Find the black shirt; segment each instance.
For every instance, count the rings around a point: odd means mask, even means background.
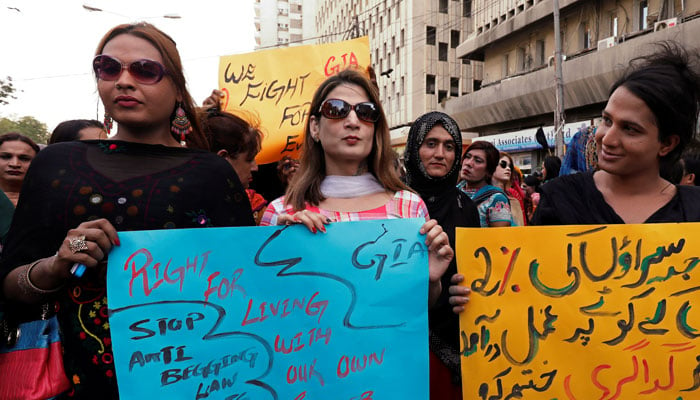
[[[605,200],[602,194],[595,185],[592,172],[557,177],[541,187],[540,201],[532,221],[532,225],[566,225],[589,224],[625,224],[623,220]],[[695,186],[676,186],[678,192],[671,200],[651,215],[644,223],[696,222],[700,221],[700,188]]]
[[[235,172],[225,160],[205,151],[118,141],[101,141],[56,143],[39,152],[28,170],[3,252],[0,267],[0,284],[11,270],[41,258],[54,255],[69,231],[83,222],[99,218],[107,218],[118,231],[147,230],[217,226],[254,226],[249,201]],[[101,399],[118,398],[112,352],[107,306],[105,268],[89,268],[83,277],[70,279],[57,294],[58,318],[63,336],[65,371],[74,388],[67,394],[70,398]],[[25,305],[15,304],[14,310],[26,310]]]

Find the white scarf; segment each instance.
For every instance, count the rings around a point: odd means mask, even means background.
[[[327,198],[351,198],[358,197],[374,193],[384,192],[386,190],[371,173],[367,173],[357,176],[338,176],[334,175],[326,176],[321,183],[320,189],[323,196]]]

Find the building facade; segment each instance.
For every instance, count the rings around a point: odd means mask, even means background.
[[[316,1],[290,0],[255,0],[255,33],[256,49],[317,43],[315,36],[314,18],[316,9]]]
[[[456,48],[456,57],[483,62],[483,79],[477,91],[445,102],[444,111],[453,116],[463,129],[477,132],[481,135],[497,135],[508,143],[508,137],[534,133],[538,125],[552,126],[556,102],[555,97],[553,0],[473,0],[472,5],[472,33]],[[653,43],[662,40],[674,40],[691,47],[698,47],[697,38],[700,32],[700,0],[559,0],[562,53],[565,59],[562,63],[566,122],[573,125],[590,124],[599,116],[608,96],[611,85],[632,59],[653,49]],[[522,166],[539,162],[530,158],[529,151],[524,150],[517,159]]]
[[[376,71],[380,94],[396,146],[400,147],[408,130],[408,125],[423,113],[441,108],[440,103],[473,91],[481,82],[481,63],[458,58],[456,50],[469,34],[471,5],[471,0],[430,0],[319,0],[317,5],[316,26],[322,43],[333,42],[365,35],[369,36],[372,68]]]

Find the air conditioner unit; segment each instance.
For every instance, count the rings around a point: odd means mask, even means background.
[[[555,56],[550,56],[548,59],[548,66],[554,66],[555,58]],[[566,61],[566,55],[562,55],[562,62],[565,61]]]
[[[600,51],[600,50],[610,48],[616,45],[616,36],[612,36],[598,41],[597,46],[597,50]]]
[[[667,28],[676,26],[678,23],[678,18],[672,18],[668,19],[657,22],[654,23],[654,32],[659,31]]]

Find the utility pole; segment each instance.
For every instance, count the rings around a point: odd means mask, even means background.
[[[555,146],[555,155],[561,159],[564,155],[564,143],[563,136],[564,114],[565,107],[564,106],[563,79],[562,71],[563,67],[560,23],[559,4],[559,0],[553,0],[553,6],[555,49],[555,79],[556,85],[555,90],[556,108],[554,112]]]

